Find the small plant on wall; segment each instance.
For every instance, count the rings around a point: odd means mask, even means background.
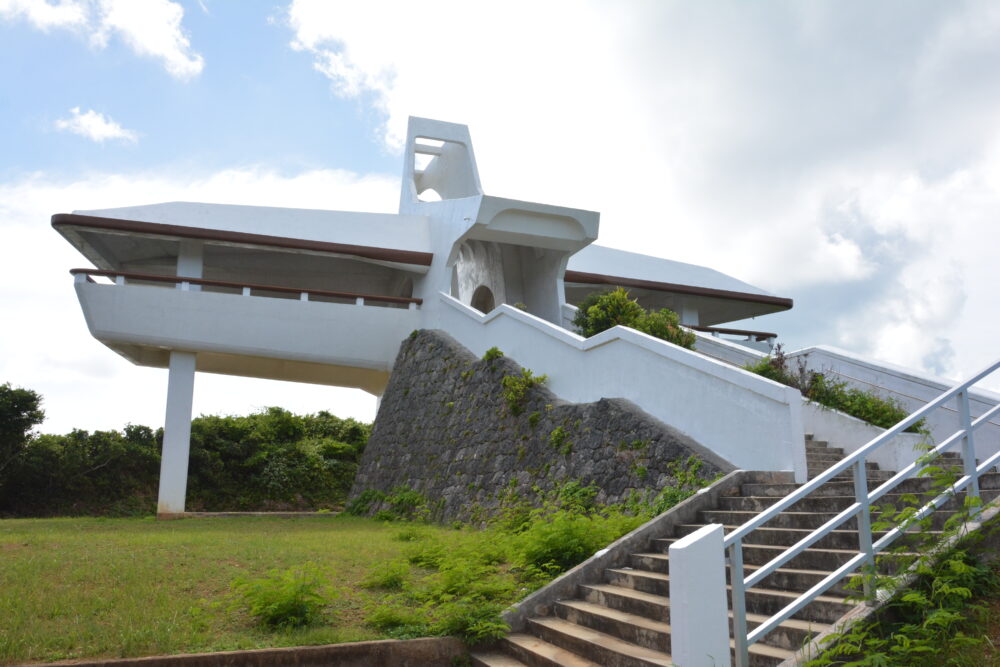
[[[512,414],[519,415],[524,411],[524,404],[527,398],[527,393],[531,388],[543,385],[547,380],[547,375],[534,376],[530,369],[523,369],[521,375],[513,375],[505,376],[501,381],[504,397]]]
[[[583,337],[590,337],[615,326],[626,326],[688,349],[693,349],[696,338],[694,334],[680,325],[678,314],[668,309],[648,311],[635,301],[623,287],[609,291],[592,293],[580,303],[573,323]]]

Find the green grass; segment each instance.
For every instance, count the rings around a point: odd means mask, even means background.
[[[385,637],[363,621],[369,609],[389,593],[363,589],[360,584],[375,563],[399,558],[404,544],[399,541],[400,525],[344,516],[333,518],[287,519],[256,518],[210,519],[157,522],[150,519],[105,519],[95,518],[2,520],[0,529],[0,663],[102,657],[119,657],[346,642]],[[231,603],[230,582],[238,576],[259,577],[274,569],[295,568],[311,561],[328,574],[338,594],[323,614],[323,622],[305,629],[266,631]],[[420,526],[437,541],[457,547],[477,537],[475,532]]]

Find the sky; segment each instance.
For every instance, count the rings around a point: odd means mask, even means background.
[[[89,336],[67,269],[88,264],[49,224],[52,213],[180,200],[346,210],[395,212],[407,116],[426,116],[470,125],[483,187],[490,194],[600,211],[600,244],[709,266],[796,302],[791,311],[733,325],[776,332],[789,351],[822,343],[951,378],[967,376],[1000,357],[1000,4],[989,0],[682,2],[663,0],[448,2],[281,0],[0,0],[0,380],[43,394],[47,433],[163,424],[167,371],[134,366]],[[361,391],[199,374],[195,388],[195,414],[244,414],[270,405],[372,420],[376,400]]]

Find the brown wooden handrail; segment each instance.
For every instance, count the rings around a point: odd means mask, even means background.
[[[757,342],[769,339],[768,338],[777,338],[777,333],[735,329],[715,327],[684,325],[688,328],[707,333],[717,333],[731,335],[738,335],[754,337]]]
[[[309,288],[305,289],[289,287],[239,282],[154,274],[82,268],[75,268],[70,270],[71,275],[101,276],[113,278],[120,276],[127,279],[171,283],[178,283],[185,282],[196,285],[225,287],[298,294],[305,293],[312,295],[340,298],[354,299],[361,298],[368,301],[422,305],[422,299],[418,298],[401,297],[323,290]]]

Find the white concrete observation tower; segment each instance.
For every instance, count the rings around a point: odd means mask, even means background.
[[[700,415],[684,416],[671,389],[658,386],[672,372],[680,389],[691,372],[721,378],[706,396],[736,382],[728,374],[744,372],[630,330],[607,332],[586,341],[568,330],[575,304],[592,291],[621,284],[646,307],[669,307],[682,315],[682,323],[700,330],[742,337],[760,346],[775,334],[719,328],[715,325],[788,309],[793,303],[708,268],[596,246],[600,216],[594,212],[484,195],[467,126],[411,117],[405,151],[399,214],[384,214],[174,202],[53,215],[52,225],[95,266],[71,271],[91,335],[134,364],[170,369],[157,514],[166,516],[184,513],[194,377],[197,371],[358,388],[379,396],[385,387],[401,340],[416,328],[443,329],[477,354],[497,344],[514,358],[550,376],[553,390],[570,401],[623,396],[738,464],[756,468],[799,469],[793,445],[796,417],[779,420],[763,435],[782,442],[770,457],[727,450],[724,442],[745,429],[745,418],[775,421],[752,400],[725,425],[699,425]],[[620,369],[635,365],[640,376],[617,377],[600,350],[609,351]],[[776,386],[762,392],[787,408],[788,399]]]

